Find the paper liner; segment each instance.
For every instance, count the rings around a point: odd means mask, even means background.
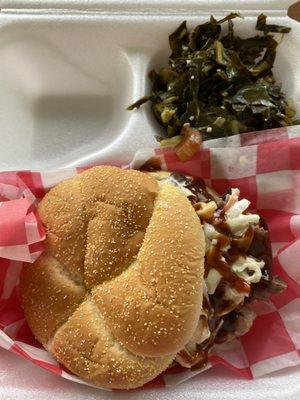
[[[206,369],[216,364],[223,364],[247,378],[256,378],[281,369],[300,364],[300,269],[299,265],[300,253],[300,126],[244,134],[231,137],[207,141],[195,156],[189,162],[181,163],[171,148],[144,149],[137,152],[129,165],[119,165],[124,168],[138,168],[152,156],[160,157],[162,169],[181,172],[197,177],[202,177],[211,186],[221,193],[229,187],[240,187],[241,196],[251,200],[251,207],[267,220],[269,227],[274,259],[273,264],[273,273],[284,279],[289,286],[283,294],[273,295],[268,303],[259,303],[254,306],[257,316],[251,330],[240,339],[227,344],[215,345]],[[0,317],[0,346],[25,358],[67,379],[93,386],[71,374],[37,343],[26,323],[19,299],[19,275],[24,262],[33,262],[43,251],[44,232],[36,212],[36,198],[41,198],[47,190],[59,182],[80,173],[84,168],[42,172],[26,171],[0,173]],[[191,371],[177,365],[163,373],[153,381],[145,385],[144,388],[174,386],[200,373],[202,371]]]

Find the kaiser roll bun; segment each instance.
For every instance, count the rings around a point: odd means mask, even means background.
[[[45,252],[35,263],[25,265],[21,274],[21,300],[27,321],[36,338],[56,359],[81,378],[103,387],[128,389],[140,386],[154,378],[168,367],[176,355],[191,338],[196,328],[202,306],[202,286],[204,262],[204,237],[199,220],[190,202],[177,188],[167,184],[160,184],[152,177],[142,172],[102,166],[95,167],[59,184],[48,192],[39,204],[38,211],[46,231]]]

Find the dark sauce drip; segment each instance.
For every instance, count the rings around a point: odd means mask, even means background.
[[[247,253],[250,254],[249,251],[249,249],[252,244],[254,236],[254,228],[251,226],[249,226],[249,227],[242,238],[234,238],[231,243],[231,247],[237,251],[239,251],[245,254]]]
[[[208,350],[210,350],[206,347],[202,349],[197,349],[191,353],[185,349],[181,350],[178,354],[184,361],[187,365],[191,365],[190,366],[191,371],[201,369],[205,367],[208,361]]]
[[[212,200],[216,201],[218,208],[214,214],[214,218],[208,222],[212,224],[219,233],[217,242],[206,255],[205,264],[205,277],[211,268],[215,268],[222,276],[222,280],[215,291],[213,295],[208,295],[210,308],[209,321],[216,320],[221,324],[216,332],[212,326],[211,332],[214,332],[207,341],[198,345],[196,351],[192,354],[182,354],[186,359],[193,370],[201,369],[208,363],[208,354],[214,343],[221,343],[226,341],[229,335],[233,335],[237,327],[239,311],[245,304],[269,290],[270,290],[272,278],[271,277],[272,253],[268,230],[265,222],[261,217],[259,226],[255,227],[250,226],[241,238],[234,238],[225,220],[225,214],[224,207],[229,191],[218,199],[212,197],[206,190],[205,182],[201,180],[195,183],[193,179],[186,186],[195,196],[191,202],[194,204],[200,201],[208,202]],[[261,259],[265,262],[265,266],[262,271],[262,278],[260,282],[251,285],[240,278],[232,271],[231,266],[240,256],[251,256],[257,259]],[[235,304],[231,301],[224,298],[227,285],[240,293],[246,293],[249,295],[239,304]],[[276,288],[285,286],[280,282],[276,283]],[[229,243],[230,247],[225,252],[224,249]],[[225,257],[225,262],[220,258]]]
[[[205,275],[207,276],[210,269],[213,268],[217,270],[220,274],[222,276],[222,280],[226,282],[239,293],[250,293],[250,285],[234,273],[231,268],[231,264],[240,256],[244,254],[237,246],[232,244],[233,241],[227,236],[223,234],[219,234],[216,245],[212,246],[208,253],[206,254],[205,263]],[[222,248],[229,244],[231,246],[228,251],[222,254]],[[223,254],[225,261],[221,260]]]
[[[144,163],[140,168],[141,171],[150,172],[161,170],[162,163],[160,158],[158,157],[152,157]]]
[[[176,172],[171,174],[171,177],[175,180],[193,193],[193,196],[190,196],[189,199],[192,203],[193,204],[200,202],[206,202],[210,201],[214,199],[206,189],[206,185],[203,179],[199,178],[186,177],[185,175]]]
[[[202,369],[206,366],[208,361],[208,357],[209,351],[213,345],[213,341],[211,344],[211,346],[204,348],[206,349],[201,350],[197,350],[197,361],[196,363],[192,365],[190,369],[193,371],[201,370]]]
[[[212,315],[213,314],[213,310],[212,306],[210,302],[209,296],[207,294],[203,296],[202,309],[206,311],[208,315]]]
[[[222,279],[213,295],[203,296],[203,307],[209,316],[208,321],[211,335],[205,342],[196,345],[196,350],[191,353],[185,348],[178,355],[194,370],[200,370],[207,364],[209,352],[214,343],[226,342],[228,336],[233,335],[236,330],[239,316],[239,311],[243,306],[257,298],[267,298],[269,293],[277,293],[283,291],[287,285],[277,277],[271,277],[272,257],[271,244],[267,225],[263,218],[260,218],[259,226],[249,227],[245,234],[240,238],[234,238],[226,222],[224,206],[231,192],[229,189],[223,196],[213,196],[207,189],[203,179],[188,177],[180,173],[171,173],[172,178],[193,193],[189,199],[196,209],[198,202],[215,201],[218,208],[214,213],[214,217],[207,222],[211,223],[219,233],[217,242],[206,255],[205,262],[205,277],[211,268],[215,268],[221,275]],[[250,256],[265,261],[260,282],[250,285],[232,271],[231,266],[240,256]],[[238,304],[223,298],[227,287],[233,288],[240,293],[248,293],[247,297]],[[160,166],[156,160],[152,160],[148,164],[143,166],[145,170],[157,170]],[[227,245],[231,246],[226,250]],[[225,261],[220,258],[224,257]]]
[[[179,352],[179,356],[188,364],[192,367],[189,368],[193,371],[203,369],[207,365],[209,353],[215,342],[215,339],[223,323],[222,319],[216,319],[214,325],[211,329],[211,334],[209,338],[201,344],[196,344],[196,350],[191,354],[187,349],[183,349],[183,350]]]
[[[221,330],[219,331],[215,341],[217,343],[222,343],[226,341],[228,337],[228,334],[231,334],[235,332],[237,326],[239,314],[235,310],[233,311],[223,317],[223,324]]]
[[[208,202],[214,200],[213,196],[206,190],[206,187],[205,183],[202,179],[198,178],[197,178],[188,183],[187,187],[196,197],[198,202]]]
[[[272,265],[272,252],[268,229],[267,225],[264,219],[260,217],[260,226],[254,228],[254,236],[250,247],[249,248],[248,253],[254,257],[260,259],[264,260],[265,264],[265,269],[270,272]]]

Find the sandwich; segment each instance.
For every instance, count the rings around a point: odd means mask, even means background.
[[[255,317],[250,304],[256,299],[265,299],[272,293],[284,290],[285,283],[271,275],[272,255],[267,227],[262,218],[248,212],[250,201],[239,198],[239,189],[230,189],[222,197],[206,186],[204,181],[179,174],[159,171],[145,172],[102,166],[93,168],[59,184],[48,192],[40,202],[38,212],[46,231],[45,250],[36,262],[24,266],[20,278],[21,301],[28,324],[37,340],[60,362],[74,374],[98,386],[117,389],[128,389],[140,387],[177,362],[185,368],[200,369],[206,364],[209,353],[215,343],[226,342],[242,335],[249,330]]]

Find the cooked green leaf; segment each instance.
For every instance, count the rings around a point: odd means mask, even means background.
[[[129,106],[128,105],[127,110],[129,110],[130,111],[136,109],[134,108],[138,108],[143,104],[150,100],[152,96],[144,96],[138,100]]]
[[[265,33],[246,38],[241,38],[235,34],[233,20],[241,15],[232,13],[217,21],[213,16],[205,23],[197,26],[189,33],[185,20],[169,37],[171,51],[168,66],[158,71],[150,71],[149,76],[152,86],[151,95],[143,98],[132,105],[130,109],[137,108],[146,101],[151,100],[151,108],[157,120],[165,129],[165,137],[170,138],[180,134],[185,123],[201,132],[203,140],[251,131],[295,124],[294,117],[295,113],[291,104],[287,102],[286,98],[279,85],[276,84],[272,71],[278,43],[269,32],[287,33],[291,28],[266,24],[266,18],[262,13],[258,18],[256,28]],[[222,35],[222,26],[225,22],[228,26],[227,35]]]
[[[229,98],[225,99],[225,101],[234,104],[240,104],[245,105],[250,107],[252,106],[256,106],[275,107],[275,105],[273,104],[265,86],[257,84],[256,86],[250,84],[243,87],[238,90],[234,95]]]
[[[181,56],[183,49],[184,51],[184,46],[186,46],[188,37],[188,33],[186,25],[186,21],[183,21],[180,25],[169,37],[169,44],[172,51],[170,58],[175,58]]]
[[[264,32],[265,33],[273,32],[274,33],[289,33],[291,29],[290,27],[280,26],[282,25],[267,24],[266,22],[267,18],[266,15],[262,14],[260,14],[257,19],[256,29]]]

